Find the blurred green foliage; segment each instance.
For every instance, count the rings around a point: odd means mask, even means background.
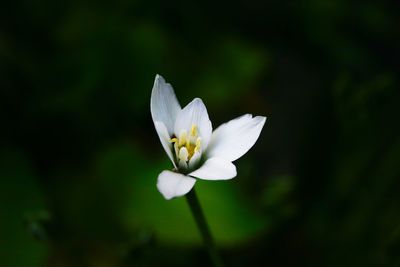
[[[158,173],[172,167],[160,145],[151,120],[149,107],[151,87],[156,72],[162,75],[173,85],[182,106],[197,96],[204,100],[214,127],[244,113],[266,115],[268,120],[259,140],[252,150],[237,162],[238,177],[230,181],[215,182],[199,181],[195,186],[207,218],[227,266],[398,266],[400,243],[399,183],[400,133],[398,119],[400,54],[399,5],[393,1],[330,1],[305,0],[300,2],[264,1],[210,1],[177,3],[158,1],[140,1],[88,2],[17,1],[4,3],[0,11],[0,117],[1,124],[0,179],[0,266],[20,267],[31,266],[207,266],[209,262],[185,199],[164,200],[155,187]]]
[[[32,171],[32,167],[27,159],[20,152],[8,150],[3,152],[0,156],[0,175],[1,179],[0,196],[1,231],[0,246],[0,257],[2,265],[23,266],[29,265],[38,266],[43,263],[48,251],[46,245],[38,241],[43,238],[44,233],[40,225],[36,224],[37,218],[30,217],[38,217],[28,213],[37,213],[46,207],[44,201],[43,192],[38,185],[36,178]]]

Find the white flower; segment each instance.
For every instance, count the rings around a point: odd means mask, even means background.
[[[158,176],[157,187],[163,196],[167,199],[184,195],[190,191],[198,178],[206,180],[225,180],[234,178],[237,174],[235,166],[232,162],[244,155],[256,142],[265,123],[266,117],[259,116],[253,117],[249,114],[244,115],[219,126],[214,132],[205,106],[201,99],[196,98],[182,109],[170,84],[166,83],[160,75],[156,75],[151,97],[151,114],[157,132],[163,147],[174,166],[174,171],[165,170]]]

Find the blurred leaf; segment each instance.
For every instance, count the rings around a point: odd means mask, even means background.
[[[127,228],[134,230],[138,228],[148,229],[154,232],[158,240],[163,243],[186,244],[199,244],[201,240],[184,196],[167,202],[156,189],[157,176],[162,170],[170,168],[166,161],[160,161],[153,156],[148,158],[129,147],[123,146],[117,146],[102,153],[97,164],[99,173],[110,183],[111,190],[118,188],[118,192],[112,193],[117,197],[125,200],[121,203],[124,208],[120,213]],[[265,229],[266,225],[266,220],[251,208],[249,204],[242,200],[236,189],[234,181],[214,182],[198,181],[196,185],[200,201],[211,228],[218,242],[228,245],[248,240]],[[115,188],[115,184],[120,185]]]
[[[221,102],[224,102],[224,109],[228,107],[243,97],[244,94],[248,94],[255,85],[261,74],[265,75],[265,71],[269,69],[271,62],[266,51],[241,40],[227,38],[222,40],[209,52],[212,54],[207,57],[207,68],[204,68],[199,78],[193,85],[193,92],[201,93],[202,97],[206,99],[209,104],[219,107]]]
[[[35,232],[32,232],[32,228],[26,229],[24,222],[26,214],[44,208],[44,198],[30,167],[29,163],[23,154],[12,150],[7,150],[0,154],[0,249],[0,266],[22,267],[31,266],[42,266],[47,253],[46,245],[34,239]]]

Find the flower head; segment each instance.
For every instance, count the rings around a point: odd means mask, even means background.
[[[214,132],[205,106],[200,98],[196,98],[182,109],[170,84],[166,83],[160,75],[156,75],[151,97],[151,114],[157,132],[163,147],[174,166],[173,171],[165,170],[158,176],[157,188],[166,199],[184,195],[190,191],[196,182],[196,178],[207,180],[225,180],[234,178],[237,174],[235,166],[232,162],[244,155],[256,142],[265,123],[266,117],[246,114],[221,125]]]

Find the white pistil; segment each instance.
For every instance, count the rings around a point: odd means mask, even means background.
[[[187,149],[185,148],[187,147],[182,147],[181,149],[180,147],[179,154],[179,160],[186,161],[184,162],[188,161],[189,153]]]
[[[178,164],[180,168],[186,170],[188,166],[188,161],[189,153],[186,147],[182,147],[181,149],[180,147],[178,158],[179,158],[179,162]]]

